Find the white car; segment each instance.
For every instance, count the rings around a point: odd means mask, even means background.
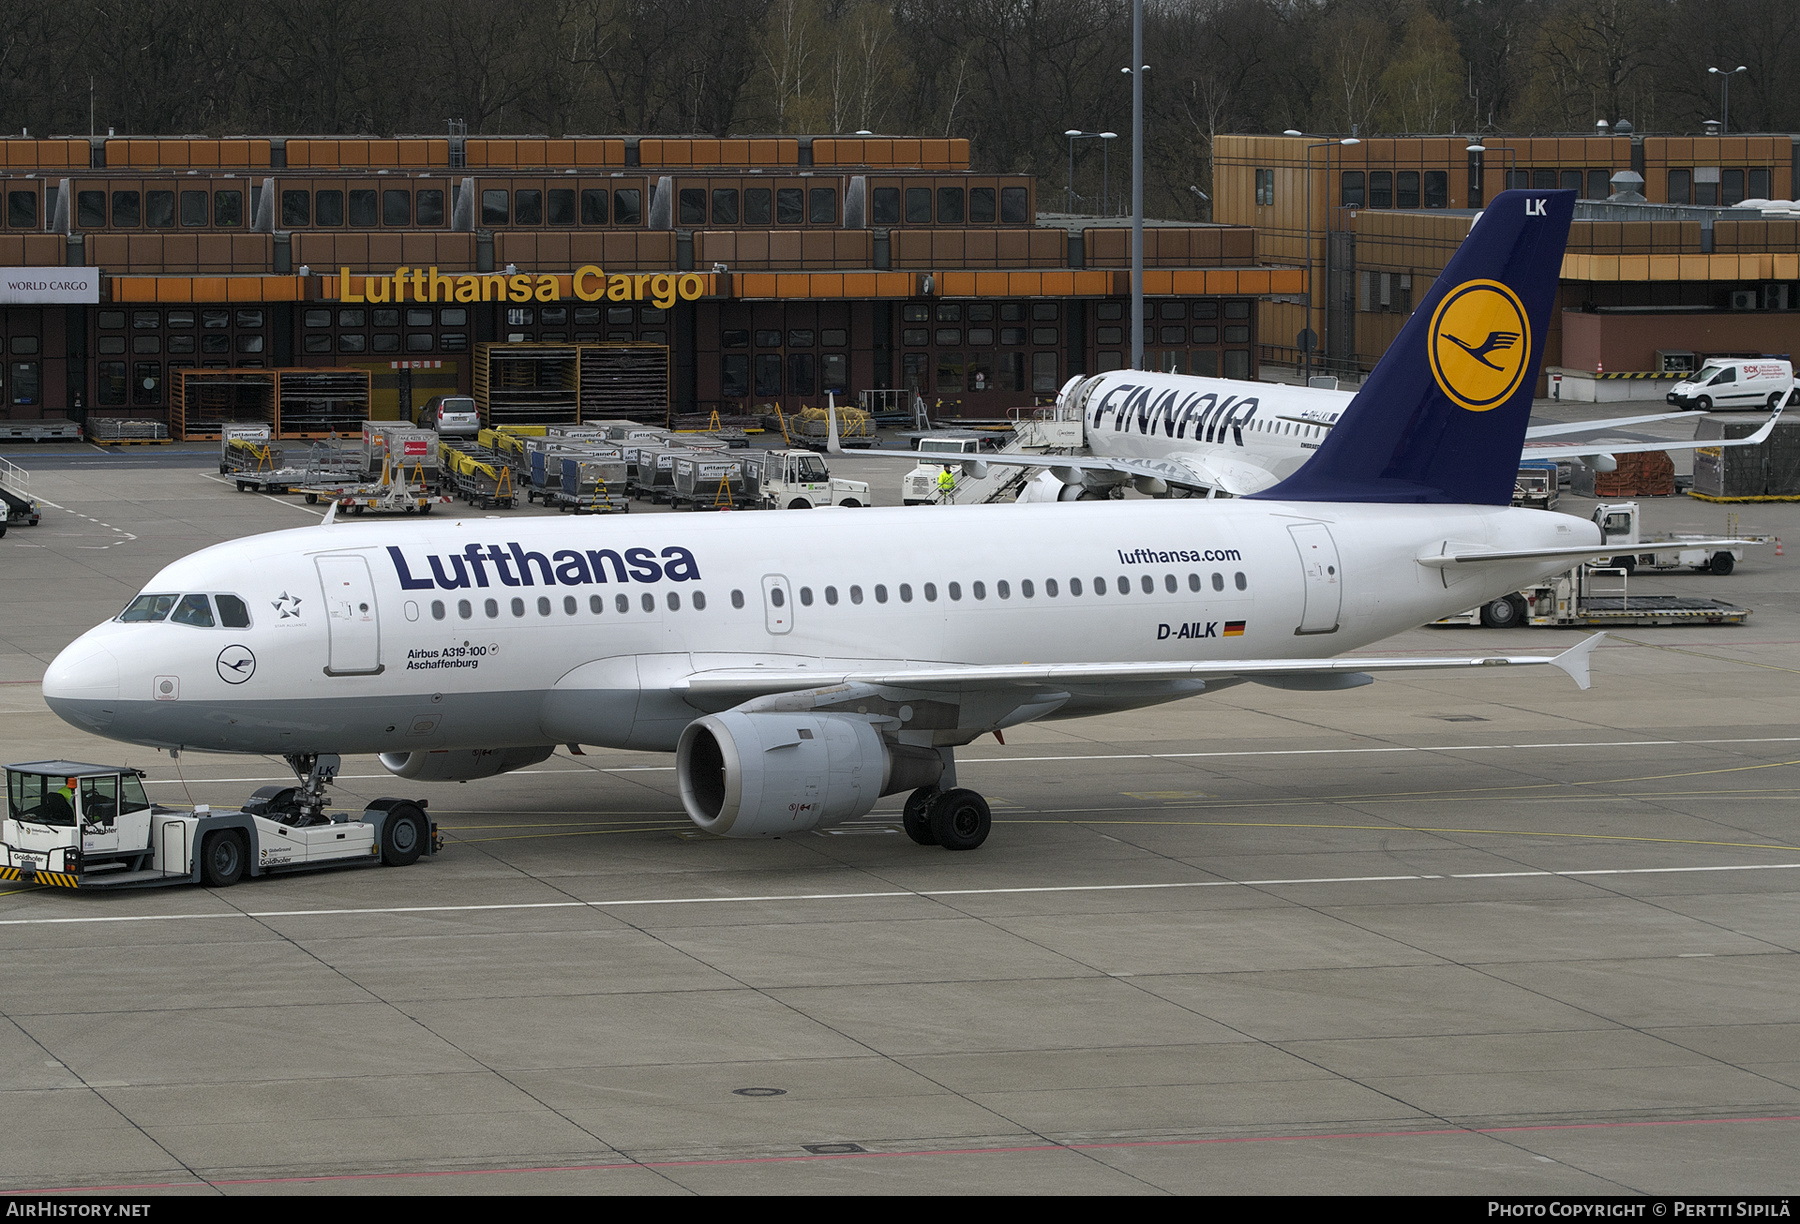
[[[473,397],[460,395],[434,396],[419,409],[416,423],[422,427],[432,428],[441,436],[475,437],[481,427],[478,405]]]
[[[1781,359],[1759,358],[1739,360],[1709,359],[1699,371],[1678,383],[1666,397],[1668,403],[1679,408],[1706,411],[1718,409],[1776,409],[1786,402],[1795,387],[1791,362]]]

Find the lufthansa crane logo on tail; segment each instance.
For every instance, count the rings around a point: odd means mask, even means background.
[[[1444,297],[1433,317],[1429,334],[1429,355],[1435,382],[1447,396],[1462,407],[1479,413],[1503,404],[1520,386],[1531,358],[1532,339],[1525,309],[1513,290],[1492,280],[1475,280],[1459,285]]]

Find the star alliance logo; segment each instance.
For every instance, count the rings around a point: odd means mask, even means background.
[[[300,615],[299,607],[302,601],[299,597],[292,596],[284,591],[278,600],[272,602],[272,607],[279,612],[279,619],[296,618]]]

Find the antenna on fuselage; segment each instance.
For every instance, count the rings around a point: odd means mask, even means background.
[[[831,454],[842,454],[838,422],[835,406],[835,394],[828,391],[828,407],[827,452]]]
[[[334,524],[336,512],[339,503],[334,496],[331,501],[327,511],[321,521],[321,526],[330,526]]]

